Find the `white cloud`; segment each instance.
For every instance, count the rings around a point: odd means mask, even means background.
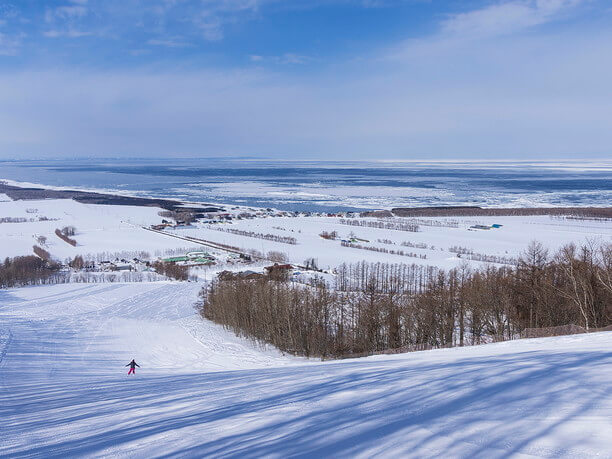
[[[501,35],[549,22],[566,13],[584,0],[513,0],[498,3],[479,9],[454,15],[445,20],[441,25],[443,33],[462,36],[482,36]]]
[[[64,21],[71,21],[86,16],[88,13],[88,8],[83,5],[69,5],[67,6],[61,6],[54,8],[50,8],[46,10],[45,17],[45,21],[48,23],[52,23]]]
[[[196,26],[200,29],[203,37],[209,41],[220,41],[223,37],[223,28],[224,22],[222,18],[218,15],[209,11],[205,10],[198,15],[193,21]]]
[[[133,56],[142,56],[149,55],[152,53],[151,49],[132,49],[128,51],[129,54]]]
[[[64,154],[68,155],[151,154],[260,154],[298,157],[359,158],[458,158],[534,158],[606,156],[612,143],[612,97],[609,92],[612,65],[607,58],[612,50],[612,34],[564,34],[541,41],[535,37],[440,51],[435,60],[425,54],[406,63],[361,61],[358,66],[338,63],[332,71],[290,76],[257,68],[227,71],[121,71],[98,74],[79,71],[33,72],[0,75],[0,155]]]
[[[523,33],[532,28],[559,20],[576,11],[577,6],[590,0],[508,0],[492,4],[482,8],[449,16],[439,23],[437,31],[431,35],[419,38],[409,39],[394,45],[380,56],[381,60],[401,62],[419,62],[425,59],[437,60],[449,55],[452,56],[466,48],[475,49],[479,47],[488,48],[493,47],[496,40],[506,37],[512,40],[520,40]]]
[[[191,46],[191,44],[186,41],[183,37],[165,37],[167,38],[153,39],[147,40],[147,44],[155,46],[161,46],[171,48],[179,48]]]
[[[377,8],[382,7],[387,5],[387,2],[384,0],[361,0],[361,5],[366,8]]]
[[[90,13],[87,0],[69,0],[70,3],[52,8],[48,8],[45,13],[45,22],[49,28],[42,32],[43,36],[50,38],[66,37],[69,38],[79,38],[94,35],[94,32],[86,28],[84,20]]]
[[[24,34],[10,35],[0,32],[0,56],[12,56],[17,55],[21,46]]]
[[[200,0],[196,1],[182,0],[160,0],[151,1],[143,11],[153,13],[157,18],[158,32],[166,33],[165,27],[169,19],[179,17],[179,21],[191,22],[199,32],[201,37],[209,41],[218,41],[223,39],[225,26],[243,19],[247,15],[256,13],[263,3],[275,2],[279,0]]]
[[[93,33],[89,31],[79,30],[69,28],[65,29],[53,29],[47,30],[43,32],[43,36],[50,38],[57,38],[61,37],[74,38],[79,38],[93,35]]]
[[[0,31],[0,56],[14,56],[18,54],[22,44],[22,41],[25,36],[24,32],[14,32],[8,33]],[[10,22],[14,22],[19,15],[19,13],[15,6],[10,4],[0,4],[0,27],[4,28]]]
[[[403,43],[390,54],[383,50],[354,62],[336,61],[327,68],[309,68],[309,72],[283,72],[277,67],[265,71],[266,65],[249,65],[237,70],[186,70],[178,65],[165,73],[145,68],[88,73],[82,69],[58,71],[2,72],[0,81],[0,156],[143,154],[235,154],[341,158],[479,157],[484,158],[549,158],[557,156],[609,156],[612,139],[612,96],[608,88],[612,77],[612,32],[594,27],[555,28],[544,34],[530,28],[565,17],[577,3],[569,0],[513,1],[447,18],[433,36]],[[207,39],[219,39],[231,17],[224,12],[239,11],[256,13],[261,4],[250,2],[218,2],[208,19]],[[298,54],[267,55],[262,52],[249,57],[254,64],[298,64],[312,59]],[[181,42],[180,37],[160,32],[148,45],[169,46]],[[151,48],[131,50],[136,55],[150,52]],[[212,8],[211,1],[197,5]],[[528,28],[530,33],[517,33]]]
[[[292,53],[284,53],[284,54],[276,56],[250,55],[249,58],[250,61],[258,64],[263,63],[283,64],[290,65],[305,64],[313,61],[314,59],[312,57],[300,54]]]
[[[244,14],[251,14],[257,12],[264,0],[203,0],[199,13],[194,16],[193,22],[200,30],[205,40],[212,41],[218,41],[224,38],[224,27],[229,23],[237,22]]]
[[[56,8],[55,13],[56,17],[66,18],[70,18],[81,17],[85,16],[88,12],[88,8],[82,5],[76,5],[74,6],[68,6],[60,7]]]
[[[19,14],[19,12],[15,5],[8,3],[2,3],[4,4],[0,4],[0,19],[6,20],[7,19],[16,18]]]

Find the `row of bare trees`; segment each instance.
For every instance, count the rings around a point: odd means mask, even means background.
[[[51,219],[47,217],[43,216],[36,218],[11,217],[0,217],[0,224],[7,223],[19,223],[34,222],[45,221],[58,220],[56,219]]]
[[[388,219],[370,220],[346,219],[340,219],[338,222],[343,225],[365,227],[393,230],[411,232],[419,232],[420,230],[419,225],[415,223],[403,220]]]
[[[70,272],[66,273],[66,278],[65,282],[76,283],[101,283],[128,282],[132,283],[145,282],[154,282],[164,280],[167,278],[155,272],[135,272],[131,271],[113,272],[94,272],[78,271],[76,272]]]
[[[76,231],[73,227],[64,227],[64,228],[60,230],[59,228],[55,230],[55,234],[61,239],[67,243],[73,246],[77,246],[77,242],[74,238],[69,237],[74,235]]]
[[[225,232],[237,235],[261,239],[276,242],[288,244],[293,245],[297,245],[297,238],[290,236],[282,236],[274,234],[266,233],[261,233],[230,228],[215,227],[209,226],[209,229],[213,229],[218,231]]]
[[[408,252],[401,249],[389,249],[384,247],[368,246],[361,244],[354,243],[347,241],[341,241],[341,247],[353,248],[362,250],[366,250],[381,253],[385,253],[414,258],[426,259],[428,255],[424,254],[419,254],[412,252]]]
[[[490,267],[474,270],[467,264],[449,271],[412,265],[359,263],[340,267],[335,287],[318,279],[310,286],[266,279],[215,281],[202,295],[201,311],[204,316],[233,330],[239,334],[272,344],[284,351],[307,356],[331,357],[363,355],[381,352],[415,350],[466,345],[518,338],[525,329],[575,324],[588,329],[606,326],[612,324],[612,245],[596,247],[588,244],[580,247],[568,245],[550,257],[541,244],[533,243],[521,257],[517,266]]]

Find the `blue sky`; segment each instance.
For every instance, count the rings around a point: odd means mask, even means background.
[[[592,159],[612,157],[612,2],[606,0],[55,0],[0,0],[0,158],[87,156],[245,156],[298,159]]]

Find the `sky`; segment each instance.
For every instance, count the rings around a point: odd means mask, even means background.
[[[0,0],[0,159],[87,157],[232,157],[353,160],[451,160],[472,159],[501,160],[609,159],[612,155],[612,0],[65,0]]]

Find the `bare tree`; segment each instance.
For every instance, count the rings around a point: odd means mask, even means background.
[[[66,226],[61,229],[61,233],[65,236],[74,236],[76,233],[76,228],[73,226]]]
[[[283,252],[277,251],[270,251],[267,253],[267,257],[270,261],[278,263],[285,263],[289,261],[289,258],[287,254]]]

